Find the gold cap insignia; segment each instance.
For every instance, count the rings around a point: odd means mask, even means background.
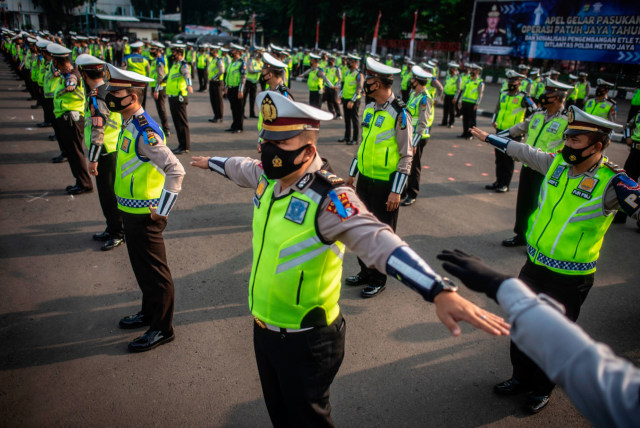
[[[109,70],[107,66],[105,75],[106,79],[107,80],[111,80],[111,75]]]
[[[277,168],[282,167],[282,161],[277,155],[273,158],[272,162],[272,166]]]
[[[261,113],[264,121],[270,122],[277,119],[277,110],[275,105],[272,99],[267,94],[263,100],[261,106]]]
[[[574,122],[575,118],[575,114],[573,110],[574,109],[569,109],[568,116],[568,123],[570,123]]]

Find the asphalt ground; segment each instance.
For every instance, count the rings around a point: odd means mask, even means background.
[[[164,236],[176,288],[175,341],[143,354],[128,354],[126,344],[142,332],[118,330],[118,319],[139,310],[140,294],[124,247],[103,253],[90,235],[105,229],[96,192],[70,197],[63,189],[74,182],[67,164],[51,164],[50,159],[58,154],[57,143],[46,140],[52,128],[37,128],[43,112],[30,109],[26,94],[5,63],[0,63],[0,338],[0,425],[8,427],[75,426],[192,426],[255,427],[270,426],[252,350],[252,321],[246,300],[251,261],[252,190],[241,189],[216,174],[189,167],[187,154],[180,157],[188,172]],[[520,409],[525,397],[505,398],[492,395],[491,387],[511,375],[507,337],[491,337],[464,324],[462,337],[452,337],[436,317],[433,306],[399,282],[391,279],[384,293],[371,300],[360,299],[360,287],[343,287],[340,305],[347,321],[346,359],[331,389],[332,414],[337,426],[404,427],[490,427],[589,426],[561,390],[557,388],[548,407],[538,415],[529,416]],[[499,241],[512,235],[518,172],[508,194],[496,194],[483,188],[494,179],[494,151],[484,143],[454,138],[461,132],[459,120],[454,129],[435,127],[423,157],[422,189],[416,205],[401,208],[398,233],[439,272],[443,272],[435,257],[440,250],[458,248],[480,255],[495,268],[516,276],[526,257],[523,248],[505,249]],[[603,245],[595,285],[583,307],[579,323],[591,336],[610,345],[616,353],[638,364],[640,360],[638,265],[639,236],[633,224],[611,226]],[[230,108],[225,101],[225,123],[213,125],[206,120],[212,116],[207,94],[195,93],[188,106],[192,139],[191,155],[256,156],[256,119],[246,120],[244,133],[231,135],[222,131],[230,125]],[[355,148],[335,142],[343,133],[342,121],[323,123],[318,147],[339,175],[345,176]],[[500,313],[499,307],[489,299],[463,288],[459,293],[483,307]],[[618,143],[606,151],[620,165],[627,157],[626,148]],[[356,256],[347,252],[344,265],[344,276],[358,272]],[[308,97],[302,83],[293,82],[293,94],[302,102]],[[496,101],[489,88],[483,108],[492,109]],[[479,127],[489,128],[489,118],[479,118]],[[149,112],[156,118],[155,107],[149,98]],[[178,145],[174,133],[168,145]]]

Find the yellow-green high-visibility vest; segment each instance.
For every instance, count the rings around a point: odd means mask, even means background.
[[[348,100],[352,99],[357,90],[358,83],[357,78],[359,72],[357,69],[352,71],[347,71],[347,73],[343,75],[342,92],[342,98]],[[361,99],[361,94],[358,94],[357,99]]]
[[[370,178],[388,181],[392,173],[396,171],[400,158],[395,131],[397,118],[399,114],[403,115],[402,120],[406,120],[406,111],[398,106],[395,99],[391,104],[393,108],[375,111],[373,103],[368,104],[364,110],[362,127],[363,133],[363,140],[359,147],[357,155],[357,166],[360,174]]]
[[[464,102],[477,103],[480,94],[479,89],[483,81],[479,76],[476,80],[469,80],[466,84],[463,90],[462,99],[460,99]]]
[[[516,124],[522,122],[525,116],[526,110],[522,105],[523,100],[525,96],[524,92],[519,92],[514,95],[510,95],[507,91],[500,94],[499,109],[496,119],[496,125],[498,130],[505,130],[510,128]]]
[[[419,93],[412,92],[407,105],[407,109],[411,115],[414,132],[416,132],[419,119],[419,110],[421,105],[426,105],[429,99],[433,100],[433,98],[427,89]],[[432,106],[427,122],[427,126],[420,137],[421,139],[430,138],[430,129],[434,120],[434,110]]]
[[[134,118],[129,126],[123,128],[118,139],[117,148],[117,157],[114,188],[118,203],[118,209],[128,213],[149,215],[149,207],[157,205],[162,192],[165,180],[164,174],[157,169],[148,158],[140,156],[137,152],[136,141],[142,137],[144,144],[165,144],[165,137],[160,126],[145,112]],[[153,136],[151,131],[159,137]]]
[[[180,61],[175,63],[171,66],[167,80],[166,90],[167,96],[179,96],[177,95],[187,96],[188,92],[188,88],[186,80],[181,72],[181,67],[188,64],[184,61]]]
[[[135,72],[144,76],[147,76],[147,68],[149,64],[148,60],[140,54],[134,54],[130,55],[126,58],[127,70]]]
[[[323,79],[319,78],[318,74],[319,68],[315,68],[317,69],[313,69],[309,72],[308,77],[307,84],[310,91],[318,91],[322,90],[324,86],[324,82]]]
[[[83,79],[78,76],[77,83],[73,91],[66,91],[66,76],[61,75],[57,78],[61,80],[58,85],[54,94],[54,114],[56,118],[62,116],[65,112],[72,111],[76,111],[84,115],[85,96]]]
[[[346,247],[340,242],[325,242],[316,229],[316,217],[326,193],[314,185],[318,178],[303,192],[295,191],[282,198],[273,196],[276,181],[262,176],[258,184],[254,197],[253,238],[253,253],[252,272],[249,285],[249,306],[253,315],[264,322],[284,328],[296,329],[331,324],[338,316],[340,311],[338,303],[340,293],[343,255]]]
[[[587,101],[584,108],[584,111],[590,114],[606,119],[608,119],[610,110],[615,107],[614,101],[607,98],[600,102],[597,102],[595,98],[592,98]]]
[[[454,95],[457,91],[457,85],[460,78],[456,75],[450,75],[448,74],[445,81],[444,90],[444,94],[447,95]]]
[[[588,82],[578,82],[577,85],[577,89],[578,89],[577,93],[577,97],[581,99],[584,99],[588,94],[586,93]]]
[[[225,82],[226,86],[231,87],[239,87],[242,79],[241,70],[245,62],[241,59],[235,61],[228,67],[225,78]]]
[[[106,117],[99,109],[98,104],[98,98],[104,101],[104,97],[106,94],[106,84],[96,89],[92,90],[86,104],[84,128],[84,141],[88,150],[91,145],[91,133],[93,124],[93,120],[102,120],[104,128],[103,141],[103,153],[111,153],[115,151],[120,133],[122,128],[122,117],[120,113],[112,112]],[[93,113],[98,111],[98,116]]]
[[[582,175],[572,178],[568,176],[571,166],[564,162],[561,155],[556,155],[544,179],[540,192],[538,208],[529,218],[527,237],[529,259],[535,264],[544,266],[552,271],[568,275],[585,275],[595,272],[597,260],[604,236],[614,217],[611,213],[605,216],[603,212],[603,195],[610,182],[616,174],[606,163],[606,158],[593,175]]]
[[[563,138],[563,134],[568,125],[568,120],[566,116],[562,115],[557,116],[545,123],[545,110],[537,110],[530,118],[527,133],[527,138],[525,143],[533,147],[548,153],[555,152],[562,149],[564,142],[551,148],[548,144],[557,141]]]

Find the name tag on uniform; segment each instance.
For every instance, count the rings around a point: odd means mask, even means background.
[[[364,119],[363,123],[363,127],[367,127],[368,128],[373,117],[373,114],[371,113],[367,113]]]
[[[547,131],[550,133],[557,133],[558,130],[560,126],[560,123],[556,122],[552,122]]]
[[[540,121],[540,118],[535,118],[531,126],[533,128],[531,129],[536,129]]]
[[[121,149],[123,151],[127,153],[129,153],[130,146],[131,142],[131,139],[124,137],[122,142]]]
[[[381,127],[383,122],[385,118],[384,116],[379,116],[376,121],[375,124],[375,126],[379,128]]]
[[[299,198],[292,197],[290,201],[289,205],[285,214],[285,219],[286,219],[298,224],[302,224],[303,223],[309,206],[309,202],[298,199]]]

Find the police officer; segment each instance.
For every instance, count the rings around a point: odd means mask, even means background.
[[[463,133],[457,137],[471,140],[470,128],[476,125],[477,110],[483,96],[484,88],[484,81],[480,75],[483,68],[475,64],[469,65],[470,75],[469,79],[462,87],[457,99],[457,105],[463,116]]]
[[[638,88],[637,88],[631,101],[631,103],[630,108],[628,113],[627,122],[629,122],[634,118],[639,111],[640,113],[640,87]],[[635,83],[640,84],[640,80],[639,80]]]
[[[199,88],[198,92],[202,92],[206,91],[207,87],[207,75],[209,66],[210,56],[208,51],[209,45],[205,43],[205,44],[200,45],[196,56],[196,61],[197,73],[199,84]]]
[[[166,91],[169,101],[169,107],[178,139],[179,145],[173,151],[174,154],[188,153],[190,149],[190,132],[187,113],[188,95],[193,93],[191,74],[191,66],[184,59],[184,50],[187,45],[176,43],[172,45],[172,64],[168,74],[165,76],[166,82]]]
[[[266,90],[277,92],[286,97],[292,100],[294,100],[289,88],[284,83],[284,75],[287,65],[283,62],[277,59],[269,53],[265,52],[262,56],[262,67],[260,77],[260,82],[265,86]]]
[[[211,48],[211,57],[208,70],[209,90],[210,101],[213,112],[213,118],[207,120],[213,123],[222,122],[224,114],[223,91],[225,68],[224,62],[220,56],[220,52],[221,46],[216,45]]]
[[[537,67],[530,70],[529,76],[531,81],[531,91],[529,95],[531,99],[533,99],[535,103],[538,103],[538,100],[544,91],[544,86],[545,88],[544,81],[540,75],[540,71]]]
[[[174,285],[168,265],[162,233],[167,223],[167,217],[177,198],[185,172],[183,167],[166,145],[164,135],[160,127],[141,106],[142,90],[153,79],[108,65],[109,79],[105,100],[109,109],[122,114],[123,126],[116,147],[117,154],[115,188],[119,208],[122,215],[127,248],[133,270],[143,295],[141,312],[120,319],[119,328],[132,329],[149,326],[148,331],[128,344],[130,352],[144,352],[173,340]]]
[[[309,105],[320,109],[322,105],[322,96],[325,84],[328,87],[334,87],[328,79],[323,69],[319,65],[320,56],[312,53],[310,56],[310,68],[297,78],[298,81],[302,81],[307,76],[307,84],[309,91]]]
[[[569,85],[571,85],[572,89],[568,91],[566,100],[565,105],[568,109],[571,105],[575,105],[578,95],[578,83],[577,85],[578,76],[569,73],[568,77],[569,81]]]
[[[547,78],[544,92],[540,99],[541,109],[534,111],[532,115],[508,129],[508,136],[517,141],[526,134],[525,144],[547,153],[556,153],[564,147],[564,132],[568,124],[568,119],[564,110],[563,103],[567,92],[572,87]],[[527,229],[529,218],[537,207],[541,184],[544,178],[543,174],[523,164],[521,168],[516,205],[516,218],[514,228],[515,236],[502,241],[502,245],[508,247],[522,246],[526,244],[525,234]]]
[[[243,114],[244,114],[246,102],[249,100],[249,104],[250,118],[256,118],[258,117],[255,112],[255,102],[257,91],[257,86],[260,75],[260,72],[262,68],[262,54],[264,50],[261,46],[256,46],[254,49],[254,54],[247,59],[246,64],[247,65],[246,82],[243,101]]]
[[[328,64],[325,73],[327,78],[331,83],[333,87],[329,87],[325,88],[324,96],[329,111],[334,114],[334,119],[342,119],[340,108],[338,102],[338,94],[336,88],[341,86],[342,76],[341,69],[335,65],[336,60],[335,56],[331,55],[328,58]]]
[[[66,190],[69,194],[76,195],[94,190],[93,185],[89,175],[83,149],[83,134],[85,98],[84,85],[79,72],[73,67],[69,58],[70,50],[58,44],[52,43],[46,46],[53,58],[53,66],[60,71],[60,81],[54,94],[54,114],[57,122],[56,135],[63,150],[68,159],[71,171],[76,181],[74,185],[67,186]]]
[[[586,100],[590,93],[591,87],[590,82],[587,80],[588,74],[585,72],[578,73],[577,93],[577,97],[575,101],[576,107],[583,109],[585,105]]]
[[[604,236],[617,210],[621,210],[637,219],[640,214],[640,206],[635,201],[640,200],[640,187],[618,167],[607,160],[602,151],[609,145],[612,131],[622,126],[584,112],[573,105],[568,112],[569,123],[565,132],[565,145],[560,154],[549,154],[524,144],[474,128],[472,132],[478,138],[489,143],[545,175],[537,210],[532,214],[527,231],[528,258],[518,277],[535,292],[547,294],[564,305],[567,317],[574,321],[578,318],[580,308],[593,284],[597,261]],[[512,342],[511,346],[512,378],[493,387],[496,394],[512,395],[529,391],[525,407],[528,412],[537,413],[547,405],[554,385],[537,365]]]
[[[584,108],[585,112],[604,118],[610,121],[615,121],[617,109],[616,102],[612,99],[608,97],[608,91],[614,87],[613,84],[604,80],[599,78],[597,81],[597,86],[594,98],[589,98],[586,102]]]
[[[520,89],[523,92],[528,96],[532,96],[533,91],[533,84],[532,80],[529,75],[531,68],[528,64],[519,64],[518,67],[519,72],[525,76],[522,81]]]
[[[156,41],[152,41],[149,52],[152,58],[150,77],[154,80],[153,84],[153,95],[156,107],[165,137],[169,138],[170,132],[167,110],[166,106],[167,102],[166,83],[165,78],[169,71],[167,59],[164,54],[165,45]]]
[[[341,93],[342,105],[344,114],[345,128],[345,133],[343,138],[338,140],[338,142],[344,142],[348,145],[352,145],[357,144],[360,140],[360,103],[364,80],[359,68],[360,57],[353,54],[348,54],[347,59],[348,71],[343,74]]]
[[[440,126],[447,126],[451,129],[455,122],[455,100],[461,88],[461,79],[459,73],[459,65],[454,62],[448,62],[448,69],[443,90],[444,94],[443,109],[443,118]]]
[[[411,168],[413,130],[412,119],[403,102],[397,99],[392,91],[393,75],[400,73],[400,69],[386,66],[369,57],[366,61],[367,76],[365,77],[364,92],[375,100],[365,107],[363,123],[363,140],[360,144],[351,165],[347,184],[352,185],[359,172],[356,190],[358,196],[371,212],[382,222],[389,225],[393,231],[396,228],[401,195],[405,187]],[[360,270],[358,274],[346,278],[345,283],[351,286],[366,285],[360,295],[365,298],[373,297],[385,289],[386,277],[381,271],[370,267],[363,259],[359,258]]]
[[[402,66],[400,75],[401,79],[401,89],[402,101],[404,102],[408,101],[410,94],[411,89],[410,86],[410,81],[412,76],[411,69],[416,63],[408,57],[405,57],[403,66]]]
[[[524,75],[518,73],[512,70],[507,71],[508,86],[507,91],[501,93],[496,108],[492,121],[494,127],[498,133],[508,129],[524,120],[526,109],[533,109],[533,103],[525,93],[519,90]],[[495,161],[496,181],[484,187],[488,190],[493,190],[498,193],[505,193],[509,191],[509,187],[514,171],[514,163],[513,159],[497,149],[495,151]]]
[[[84,140],[88,150],[89,173],[95,177],[101,208],[106,221],[106,229],[101,233],[94,234],[93,239],[104,243],[100,250],[107,251],[122,245],[124,234],[122,219],[118,206],[114,189],[116,168],[116,147],[118,138],[122,125],[122,118],[119,112],[111,112],[106,105],[107,86],[104,81],[106,63],[92,55],[82,54],[75,59],[78,68],[90,92],[86,103],[85,114]]]
[[[629,147],[630,152],[625,162],[624,167],[626,174],[637,182],[640,182],[640,110],[626,125],[624,135],[624,141]],[[625,223],[627,216],[623,211],[619,211],[614,218],[614,223]],[[638,226],[638,232],[640,232],[640,220]]]
[[[412,119],[413,133],[412,143],[413,151],[410,174],[407,182],[407,186],[403,194],[404,199],[400,205],[409,206],[415,203],[419,190],[421,170],[421,158],[424,148],[428,142],[430,137],[430,131],[434,118],[434,104],[432,96],[425,85],[433,78],[433,75],[418,66],[413,66],[412,71],[413,77],[411,81],[412,91],[407,105],[407,109],[411,115]]]
[[[143,41],[138,41],[130,45],[131,53],[124,58],[124,69],[140,74],[146,77],[150,76],[150,64],[148,60],[141,52],[144,45]],[[143,109],[146,105],[147,90],[145,86],[142,101]]]
[[[190,165],[214,171],[241,186],[255,189],[253,222],[254,256],[249,288],[249,306],[254,319],[254,349],[264,397],[273,426],[333,426],[329,396],[329,388],[341,365],[344,355],[346,325],[338,303],[341,285],[342,257],[346,246],[377,268],[409,285],[429,301],[434,301],[442,320],[456,336],[460,331],[453,320],[463,319],[492,334],[506,334],[504,321],[463,299],[387,226],[379,222],[350,188],[328,170],[316,150],[320,121],[333,119],[331,114],[291,100],[275,92],[266,91],[257,95],[264,121],[261,161],[243,157],[194,157]],[[450,306],[454,301],[459,310]]]
[[[225,77],[225,88],[224,93],[229,101],[232,113],[233,121],[230,127],[224,132],[239,133],[243,131],[244,107],[243,101],[246,82],[246,64],[242,56],[244,51],[244,47],[231,42],[230,51],[232,61],[226,70]]]

